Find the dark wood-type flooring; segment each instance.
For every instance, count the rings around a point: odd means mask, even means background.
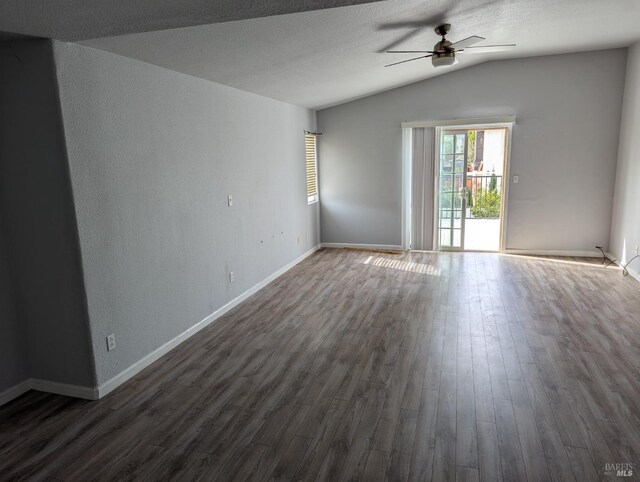
[[[222,318],[187,341],[102,400],[90,402],[33,391],[0,408],[0,479],[57,480],[419,480],[588,481],[606,478],[605,463],[634,463],[634,478],[640,468],[640,284],[614,267],[605,269],[596,264],[477,253],[431,253],[391,254],[329,249],[319,251]]]

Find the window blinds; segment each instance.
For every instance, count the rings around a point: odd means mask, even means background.
[[[306,173],[306,178],[308,202],[310,203],[316,201],[318,196],[317,179],[317,136],[313,134],[305,134]]]

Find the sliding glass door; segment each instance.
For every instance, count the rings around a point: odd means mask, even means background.
[[[466,207],[467,131],[452,131],[442,130],[439,141],[438,178],[439,178],[438,197],[439,202],[437,223],[438,229],[438,240],[439,248],[443,250],[462,250],[464,246],[465,214]]]

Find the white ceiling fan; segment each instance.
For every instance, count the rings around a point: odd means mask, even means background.
[[[475,46],[475,44],[486,39],[479,36],[472,36],[454,43],[449,42],[445,37],[451,28],[451,24],[444,24],[435,28],[436,34],[442,37],[442,40],[435,44],[432,50],[387,50],[386,53],[398,53],[402,54],[413,53],[427,53],[425,55],[385,65],[385,67],[389,67],[408,62],[431,57],[433,66],[435,67],[448,66],[458,63],[456,56],[457,53],[491,53],[511,50],[515,48],[515,44]]]

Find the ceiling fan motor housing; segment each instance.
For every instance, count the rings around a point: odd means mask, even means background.
[[[452,43],[447,40],[442,40],[434,45],[432,59],[432,64],[434,67],[449,66],[454,64],[455,60],[455,49],[451,48]]]

